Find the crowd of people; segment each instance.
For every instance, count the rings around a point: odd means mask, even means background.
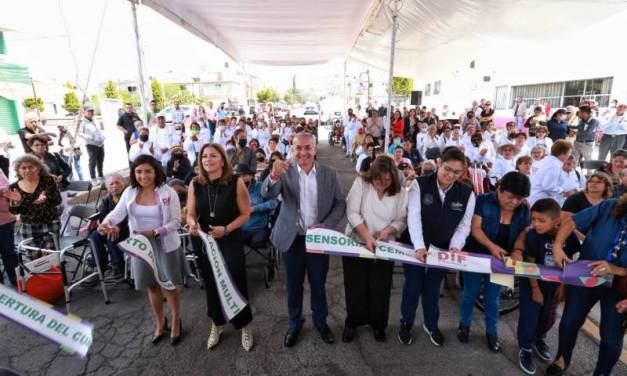
[[[561,375],[569,366],[579,329],[594,303],[601,302],[601,342],[595,375],[609,375],[621,353],[627,301],[618,285],[627,275],[626,226],[627,198],[620,195],[627,190],[625,105],[616,105],[611,113],[600,114],[594,103],[584,102],[579,108],[551,109],[535,105],[530,113],[520,97],[513,107],[513,120],[501,131],[494,128],[491,101],[476,102],[456,121],[440,120],[434,109],[392,109],[389,147],[385,150],[385,113],[370,107],[362,120],[350,108],[342,124],[344,152],[355,161],[356,176],[346,198],[335,170],[316,159],[319,123],[290,115],[280,116],[272,112],[251,116],[231,116],[210,106],[201,106],[187,116],[176,102],[170,122],[157,111],[155,102],[145,123],[128,103],[117,124],[124,136],[130,168],[130,187],[119,174],[106,178],[108,196],[100,203],[98,228],[91,234],[97,256],[106,267],[108,278],[123,278],[123,257],[117,243],[135,232],[147,236],[154,248],[158,274],[178,287],[164,293],[147,264],[132,257],[132,267],[136,288],[146,290],[155,319],[154,344],[169,336],[171,345],[177,345],[183,336],[180,293],[184,259],[177,230],[184,225],[189,228],[205,286],[208,315],[212,322],[207,343],[208,350],[216,347],[228,322],[241,332],[241,346],[248,352],[253,346],[252,311],[249,305],[229,321],[224,315],[213,273],[197,232],[202,231],[216,239],[230,274],[243,297],[248,298],[244,245],[270,242],[282,253],[287,289],[288,328],[284,337],[284,347],[296,346],[304,324],[303,303],[305,275],[310,285],[313,324],[324,343],[336,342],[327,320],[326,281],[330,256],[305,252],[306,231],[319,227],[335,229],[345,215],[348,223],[344,233],[373,252],[378,241],[396,239],[413,247],[417,259],[424,262],[431,247],[459,252],[465,251],[561,267],[575,255],[591,262],[594,276],[615,276],[614,287],[585,288],[523,278],[520,285],[520,317],[517,334],[521,369],[530,374],[537,372],[532,353],[551,363],[546,374]],[[73,141],[61,141],[68,136],[48,134],[29,118],[21,135],[26,154],[13,162],[19,180],[6,188],[0,201],[0,236],[12,228],[16,214],[21,216],[23,237],[34,237],[42,247],[51,247],[50,234],[59,234],[59,207],[72,170],[69,161],[76,157]],[[346,316],[341,339],[351,343],[359,326],[370,325],[376,341],[385,342],[389,315],[393,262],[343,257]],[[439,327],[439,291],[447,271],[405,264],[398,341],[410,346],[418,306],[422,297],[423,329],[435,347],[447,342]],[[498,329],[501,286],[490,281],[489,275],[464,271],[457,337],[462,344],[470,343],[473,305],[481,293],[485,303],[485,336],[488,349],[500,352]],[[102,129],[94,122],[92,107],[85,107],[85,118],[77,135],[86,141],[91,179],[102,179],[104,152]],[[600,151],[611,154],[611,161],[586,177],[577,162],[591,159],[599,130],[610,130],[600,138]],[[555,322],[556,302],[566,301],[559,327],[559,346],[554,356],[544,338]],[[49,153],[49,142],[58,142],[68,154]],[[9,251],[3,250],[4,265],[15,263]],[[170,328],[163,306],[164,296],[171,314]],[[0,184],[8,184],[7,174],[0,176]],[[275,216],[269,232],[270,212]]]

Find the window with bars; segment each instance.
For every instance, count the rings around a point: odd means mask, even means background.
[[[513,107],[516,97],[522,96],[528,107],[532,106],[536,98],[539,98],[542,104],[546,102],[550,103],[551,108],[562,108],[569,105],[578,106],[582,99],[592,99],[596,101],[600,107],[607,107],[609,103],[613,80],[613,77],[600,78],[546,83],[527,85],[512,86],[511,95],[509,99],[509,108]],[[497,86],[497,99],[498,101],[499,87]]]
[[[434,95],[438,95],[440,93],[441,89],[441,80],[440,82],[439,80],[434,82],[434,86],[433,93]]]
[[[431,94],[431,83],[429,83],[425,85],[425,96],[430,96]]]

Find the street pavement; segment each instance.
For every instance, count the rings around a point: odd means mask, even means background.
[[[482,312],[475,311],[470,343],[462,346],[455,337],[458,319],[460,292],[451,273],[440,303],[440,327],[447,341],[443,348],[435,348],[422,330],[422,316],[420,307],[414,332],[414,344],[407,346],[401,345],[396,338],[400,316],[399,309],[403,280],[402,269],[397,267],[394,276],[387,341],[383,344],[375,342],[371,330],[366,327],[360,328],[353,342],[348,345],[340,341],[345,315],[345,308],[341,260],[332,256],[327,285],[329,312],[328,322],[336,337],[336,344],[324,344],[311,324],[308,289],[305,296],[306,323],[296,346],[290,349],[283,348],[282,343],[287,324],[286,292],[283,271],[269,289],[265,288],[261,269],[249,269],[249,288],[254,318],[255,347],[248,354],[240,346],[240,333],[228,326],[219,347],[207,352],[206,343],[210,321],[207,317],[204,291],[193,281],[184,289],[182,299],[184,339],[175,349],[165,341],[154,347],[150,342],[154,326],[146,295],[123,284],[110,288],[111,305],[105,305],[97,288],[79,288],[72,294],[73,313],[94,324],[94,342],[86,358],[82,359],[65,354],[58,346],[0,317],[0,367],[9,367],[25,375],[257,375],[360,375],[411,375],[425,373],[436,375],[520,375],[515,337],[518,311],[502,316],[499,328],[502,353],[492,354],[486,347]],[[590,375],[597,359],[598,343],[581,331],[568,375]],[[321,137],[318,160],[336,168],[346,194],[355,176],[354,168],[338,149],[326,146],[326,138]],[[548,341],[555,352],[557,344],[557,327],[549,333]],[[613,372],[617,375],[627,375],[627,367],[620,362]],[[254,255],[250,255],[249,264],[261,261]],[[542,375],[546,365],[536,358]]]

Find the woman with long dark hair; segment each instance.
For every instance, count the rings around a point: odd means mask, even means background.
[[[244,298],[248,299],[246,267],[241,228],[250,218],[250,205],[248,191],[243,181],[234,175],[225,150],[218,144],[210,143],[203,146],[199,154],[198,175],[189,186],[187,206],[187,223],[193,236],[200,230],[210,235],[215,239],[235,285]],[[193,242],[204,281],[207,300],[208,316],[213,320],[207,344],[209,350],[218,345],[221,334],[227,321],[222,310],[218,288],[208,259],[199,240],[195,235]],[[245,351],[249,351],[253,346],[252,319],[252,312],[249,304],[230,321],[236,329],[241,329],[241,343]]]
[[[142,234],[149,240],[154,252],[154,259],[159,276],[163,280],[168,280],[178,287],[173,290],[162,290],[150,266],[140,258],[132,257],[131,263],[136,289],[147,289],[149,301],[157,324],[152,340],[154,345],[166,337],[165,333],[168,329],[167,320],[163,308],[164,294],[172,316],[172,324],[170,334],[170,344],[175,347],[180,342],[182,334],[182,326],[180,314],[181,285],[183,284],[183,271],[181,243],[178,233],[181,221],[181,211],[178,196],[175,190],[165,184],[165,176],[160,162],[152,156],[142,155],[135,159],[130,169],[130,187],[125,190],[114,209],[105,217],[98,229],[99,233],[106,234],[111,240],[116,240],[120,233],[119,224],[127,217],[130,234]]]

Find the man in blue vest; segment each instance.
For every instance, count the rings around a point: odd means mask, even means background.
[[[469,186],[458,182],[465,169],[465,156],[458,148],[451,148],[443,154],[436,173],[419,177],[410,189],[408,208],[408,231],[418,260],[425,262],[428,249],[432,245],[440,249],[458,251],[462,249],[469,234],[475,203],[475,197]],[[414,324],[417,306],[422,295],[422,301],[424,322],[423,327],[433,345],[443,347],[445,340],[438,327],[440,286],[446,274],[446,270],[404,264],[405,281],[401,305],[401,323],[398,338],[401,343],[408,345],[413,341],[411,331]]]

